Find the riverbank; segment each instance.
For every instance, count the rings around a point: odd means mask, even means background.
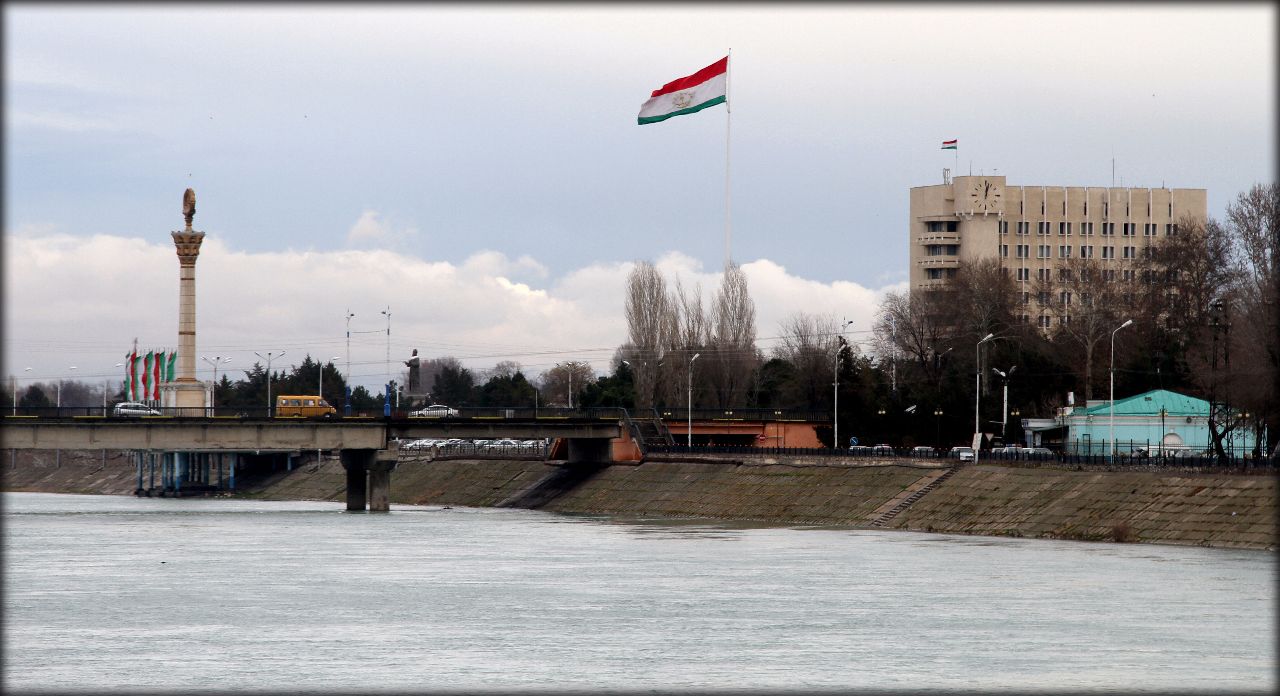
[[[932,462],[846,462],[818,460],[747,460],[719,459],[648,461],[638,464],[578,465],[532,460],[423,459],[402,461],[392,476],[392,504],[530,508],[563,513],[739,520],[794,525],[834,525],[997,536],[1179,544],[1271,550],[1277,546],[1276,476],[1268,474],[1149,471],[1079,471],[1041,466],[1033,468],[990,464],[969,465],[952,470]],[[16,461],[4,464],[4,490],[132,495],[136,480],[132,463],[123,454],[91,452],[20,452]],[[241,478],[239,498],[345,501],[345,471],[335,458]]]

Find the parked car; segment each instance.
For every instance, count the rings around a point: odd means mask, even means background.
[[[433,404],[418,410],[412,411],[408,414],[411,417],[452,417],[460,415],[457,410],[445,405]]]
[[[936,457],[936,451],[933,447],[927,446],[916,446],[911,451],[911,456],[916,457]]]
[[[955,446],[950,451],[950,457],[957,458],[961,461],[974,461],[975,458],[974,451],[971,447],[965,446]]]
[[[872,449],[872,454],[877,455],[886,455],[891,456],[895,454],[893,447],[887,444],[877,444]]]
[[[1025,448],[1020,451],[1019,456],[1025,459],[1036,460],[1047,460],[1055,458],[1054,451],[1041,447],[1035,447],[1033,448]]]
[[[134,402],[120,402],[114,406],[113,412],[115,416],[157,416],[162,415],[161,412],[142,403]]]
[[[1016,445],[1012,446],[999,447],[991,449],[991,454],[996,455],[1001,455],[1007,458],[1016,458],[1023,453],[1024,449]]]
[[[864,456],[872,454],[872,447],[863,445],[853,445],[848,448],[848,453],[853,455]]]

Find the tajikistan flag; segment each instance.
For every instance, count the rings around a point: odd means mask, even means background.
[[[688,76],[674,80],[653,92],[650,99],[643,104],[637,120],[640,125],[660,122],[674,116],[691,114],[706,108],[725,102],[727,98],[727,72],[728,56]]]

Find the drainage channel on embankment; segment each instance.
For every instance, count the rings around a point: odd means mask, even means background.
[[[834,462],[818,459],[680,459],[672,456],[638,463],[580,464],[525,459],[402,459],[391,478],[391,503],[395,504],[525,508],[564,513],[739,520],[792,525],[828,525],[1017,537],[1164,543],[1260,549],[1277,547],[1276,478],[1272,473],[1212,473],[1177,471],[1106,471],[985,464],[943,467],[937,462]],[[84,453],[20,452],[20,462],[3,466],[3,490],[85,493],[132,494],[135,470],[127,457]],[[260,499],[345,500],[346,472],[335,458],[244,479],[236,495]]]

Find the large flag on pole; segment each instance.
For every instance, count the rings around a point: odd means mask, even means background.
[[[958,139],[949,140],[943,141],[941,149],[949,149],[954,150],[958,149]]]
[[[148,399],[151,391],[150,384],[151,374],[153,370],[152,366],[154,353],[149,350],[145,355],[143,361],[143,368],[141,380],[142,390],[141,392],[142,400]]]
[[[175,350],[168,354],[169,356],[167,361],[165,381],[172,382],[175,377],[175,366],[177,354]]]
[[[126,354],[125,359],[125,385],[124,392],[126,401],[134,401],[133,388],[133,382],[135,371],[134,362],[136,358],[136,350]]]
[[[638,117],[638,124],[642,125],[659,122],[675,116],[695,113],[703,109],[725,102],[727,97],[727,75],[728,55],[726,57],[688,76],[677,79],[652,92],[651,98],[643,104]]]

